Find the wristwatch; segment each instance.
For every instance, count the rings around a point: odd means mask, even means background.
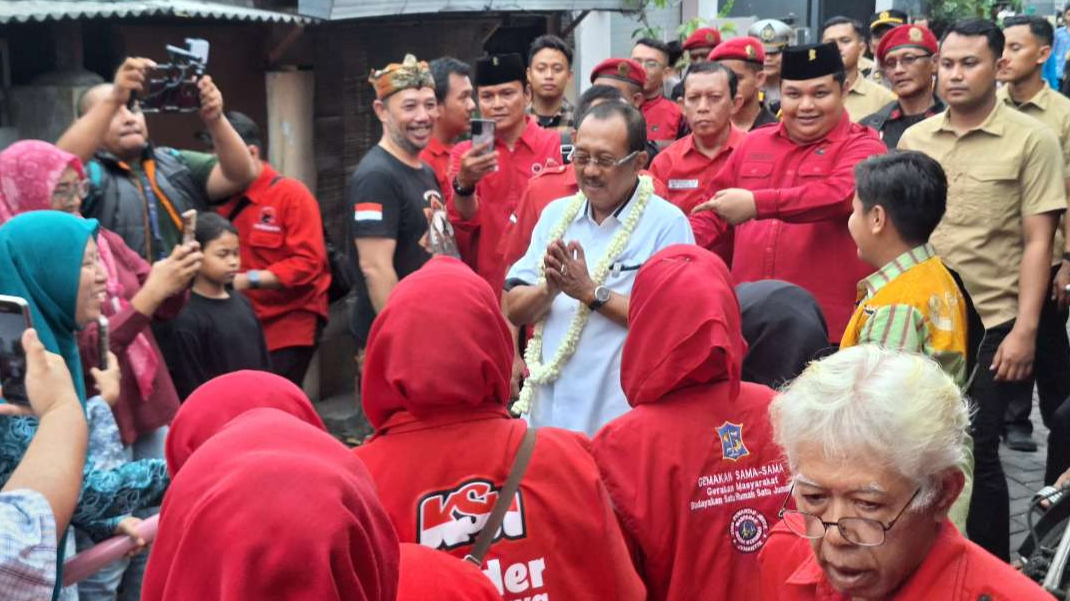
[[[254,270],[246,271],[246,275],[251,289],[259,289],[261,281],[259,271]]]
[[[587,305],[593,311],[597,311],[610,300],[611,292],[606,286],[600,285],[595,288],[594,293],[594,300]]]
[[[458,179],[455,177],[452,183],[453,190],[455,195],[463,197],[469,197],[475,193],[475,187],[467,188],[462,187],[459,183]]]

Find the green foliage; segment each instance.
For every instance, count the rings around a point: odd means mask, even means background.
[[[651,8],[658,9],[666,8],[669,4],[669,0],[626,0],[626,3],[636,5],[638,19],[643,26],[634,30],[630,36],[634,39],[646,37],[657,39],[663,39],[664,31],[661,27],[653,26],[648,21],[646,11]],[[680,25],[675,32],[679,41],[683,41],[698,29],[709,25],[709,21],[701,17],[695,17]],[[725,0],[718,11],[717,18],[726,18],[730,13],[736,0]],[[719,29],[724,33],[733,33],[737,31],[734,23],[727,23]]]
[[[1008,9],[1013,11],[1020,12],[1024,6],[1022,0],[930,0],[929,4],[931,17],[951,20],[972,17],[994,18],[999,11]]]

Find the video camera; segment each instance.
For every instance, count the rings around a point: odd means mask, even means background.
[[[185,38],[186,49],[167,44],[166,48],[170,63],[158,65],[148,76],[146,92],[138,99],[142,113],[178,113],[195,112],[200,109],[200,93],[198,87],[199,80],[205,73],[208,61],[209,42],[203,39]],[[132,96],[131,104],[136,100]]]

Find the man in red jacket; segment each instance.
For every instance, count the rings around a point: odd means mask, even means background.
[[[604,427],[594,440],[594,455],[627,534],[633,539],[651,600],[755,599],[758,592],[757,555],[776,520],[777,509],[788,488],[787,470],[780,460],[781,451],[773,441],[767,408],[775,393],[767,387],[739,381],[746,344],[742,338],[740,309],[727,268],[715,255],[693,245],[678,245],[662,250],[648,261],[636,278],[629,311],[630,329],[621,366],[622,385],[633,409]],[[686,312],[664,300],[687,297],[690,309]]]
[[[298,180],[282,176],[262,158],[265,151],[258,125],[244,114],[233,111],[226,115],[249,148],[257,167],[257,178],[244,192],[219,210],[238,229],[242,272],[235,277],[234,288],[246,294],[262,324],[274,372],[301,386],[329,314],[327,293],[331,279],[326,253],[319,205],[308,189]]]
[[[355,450],[377,483],[382,500],[402,542],[415,542],[462,558],[469,553],[495,503],[528,427],[524,421],[511,418],[504,404],[508,402],[513,342],[499,307],[499,294],[455,258],[437,257],[398,284],[372,327],[363,374],[362,395],[364,410],[377,432],[372,440]],[[632,563],[584,435],[553,428],[541,428],[523,480],[481,569],[507,601],[567,599],[573,601],[643,601],[647,595]],[[420,348],[421,361],[412,361],[413,348]]]
[[[427,146],[420,152],[420,159],[432,167],[441,192],[450,188],[449,171],[450,154],[457,139],[471,130],[471,116],[475,109],[475,103],[473,99],[473,87],[470,79],[471,66],[453,57],[446,56],[430,61],[429,66],[435,81],[435,94],[438,105],[438,115],[434,122],[432,134]]]
[[[762,600],[809,601],[840,599],[880,599],[885,601],[946,600],[1040,601],[1054,599],[1032,580],[965,538],[948,518],[948,511],[963,489],[965,478],[960,467],[964,462],[970,410],[957,385],[935,361],[920,355],[865,345],[845,349],[809,367],[774,400],[769,412],[777,441],[783,449],[792,474],[793,491],[783,496],[782,522],[773,529],[759,557]]]
[[[502,290],[506,268],[498,261],[498,247],[502,235],[528,180],[542,170],[549,158],[562,165],[561,135],[555,131],[542,129],[534,118],[526,114],[529,94],[524,83],[525,73],[521,56],[517,53],[480,58],[476,64],[477,99],[482,116],[495,122],[495,138],[492,145],[474,148],[471,141],[460,142],[451,150],[450,169],[451,188],[443,191],[447,195],[450,218],[455,227],[462,258],[497,291]]]
[[[854,191],[853,166],[869,156],[887,151],[873,130],[851,123],[843,107],[845,72],[838,50],[833,43],[790,47],[783,54],[781,89],[783,120],[779,126],[755,129],[732,154],[709,188],[717,191],[713,198],[695,208],[691,221],[697,243],[709,249],[734,226],[732,273],[737,283],[767,279],[785,280],[809,290],[818,300],[827,319],[830,341],[838,343],[854,309],[857,282],[867,276],[871,268],[861,261],[847,227]]]

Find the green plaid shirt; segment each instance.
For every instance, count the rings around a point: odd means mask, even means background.
[[[859,334],[858,344],[877,344],[887,348],[903,350],[923,354],[936,360],[947,373],[952,376],[960,387],[966,383],[966,359],[961,353],[937,352],[932,345],[926,323],[930,318],[911,304],[895,304],[876,307]],[[937,256],[933,245],[925,244],[907,251],[858,284],[858,305],[864,303],[877,294],[883,287],[915,266]]]
[[[568,131],[573,127],[574,107],[567,98],[563,98],[561,107],[556,115],[548,116],[535,115],[533,105],[527,106],[527,113],[536,119],[541,128],[562,131]]]

